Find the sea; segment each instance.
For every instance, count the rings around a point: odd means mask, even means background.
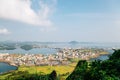
[[[25,53],[30,54],[46,54],[44,55],[50,54],[54,54],[58,52],[59,51],[55,48],[101,48],[106,49],[111,55],[113,52],[112,48],[113,50],[113,48],[118,49],[120,49],[120,43],[86,43],[82,42],[84,43],[71,44],[67,43],[43,43],[45,44],[41,43],[37,43],[37,45],[44,46],[48,46],[45,48],[35,48],[27,51],[20,48],[18,48],[14,50],[0,50],[0,53],[4,53],[17,54],[27,54]],[[0,73],[8,72],[9,71],[18,69],[17,68],[17,67],[9,65],[10,64],[0,62]],[[90,59],[92,60],[101,59],[99,60],[104,60],[108,59],[108,56],[110,55],[104,55],[100,56],[97,58]]]
[[[16,70],[17,68],[18,67],[12,66],[7,63],[0,62],[0,74],[13,70]]]

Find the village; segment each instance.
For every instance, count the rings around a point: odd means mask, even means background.
[[[11,65],[15,66],[19,66],[23,65],[28,66],[34,66],[32,65],[41,66],[48,65],[52,66],[59,65],[67,65],[75,61],[73,60],[75,59],[84,60],[88,60],[92,58],[95,58],[101,55],[108,54],[108,52],[107,52],[103,49],[92,49],[84,48],[76,49],[66,48],[62,48],[64,49],[59,49],[59,51],[55,54],[50,54],[46,55],[40,54],[16,54],[4,53],[0,53],[0,62],[5,62]]]

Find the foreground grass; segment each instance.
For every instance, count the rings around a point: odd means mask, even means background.
[[[66,78],[74,69],[76,65],[76,63],[73,63],[69,65],[65,65],[53,66],[34,66],[28,67],[22,66],[18,68],[18,71],[27,71],[31,74],[37,74],[35,73],[40,74],[50,74],[54,69],[56,71],[58,75],[62,78]]]
[[[64,65],[54,66],[29,66],[31,67],[27,66],[22,66],[18,67],[18,70],[9,72],[4,74],[0,75],[0,80],[5,80],[7,76],[11,75],[13,73],[21,71],[26,71],[30,74],[40,74],[44,75],[49,74],[54,70],[56,71],[58,76],[59,76],[61,80],[64,80],[74,69],[77,63],[76,61],[76,63],[72,63],[68,65]]]

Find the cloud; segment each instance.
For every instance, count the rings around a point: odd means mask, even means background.
[[[6,35],[11,33],[5,28],[2,28],[1,30],[0,28],[0,35]]]
[[[29,24],[41,26],[51,26],[52,24],[52,23],[49,19],[50,14],[52,13],[53,7],[50,6],[54,4],[50,4],[49,4],[43,1],[44,0],[39,0],[39,7],[40,7],[38,12],[35,12],[33,8],[31,7],[32,5],[32,1],[30,0],[0,0],[0,18],[5,19],[14,20],[22,22]],[[56,2],[56,0],[51,0],[52,2],[52,3]]]

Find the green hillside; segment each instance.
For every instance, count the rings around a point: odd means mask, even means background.
[[[115,51],[109,58],[109,59],[104,61],[96,60],[92,62],[88,62],[84,60],[79,61],[76,67],[72,73],[68,76],[66,80],[120,80],[120,50],[115,50]]]

